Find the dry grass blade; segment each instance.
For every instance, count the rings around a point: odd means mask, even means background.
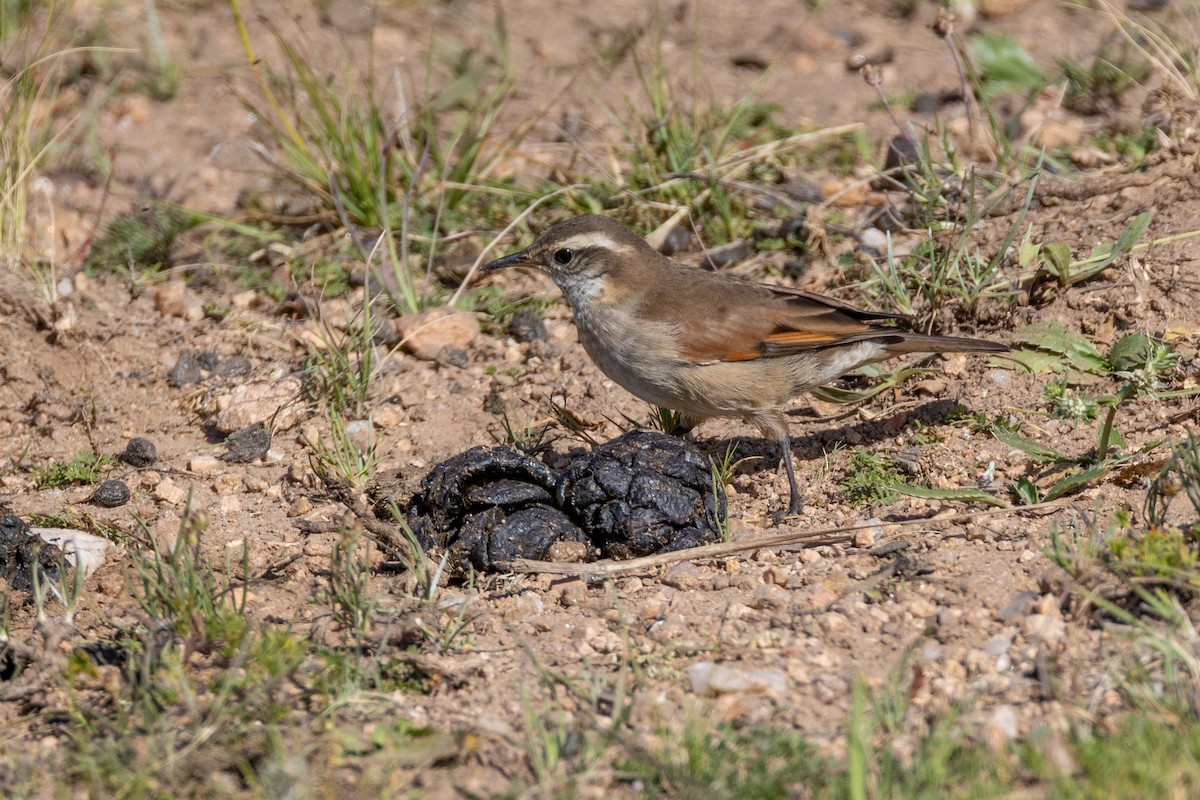
[[[605,576],[638,571],[685,561],[719,558],[763,549],[790,548],[807,548],[840,543],[850,540],[854,531],[867,526],[853,525],[822,528],[805,531],[793,531],[734,542],[720,543],[622,561],[607,559],[583,564],[536,561],[528,559],[516,559],[504,565],[508,570],[518,573],[537,573],[588,576]],[[1065,504],[1058,502],[1046,502],[1017,508],[997,508],[938,517],[886,522],[868,526],[874,528],[911,527],[933,523],[959,522],[997,515],[1066,508]]]

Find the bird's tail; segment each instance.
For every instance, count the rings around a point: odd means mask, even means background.
[[[1010,350],[1009,346],[1001,343],[980,339],[944,336],[936,336],[913,333],[905,333],[900,335],[890,336],[886,342],[886,348],[890,355],[899,355],[913,353],[975,352],[1006,352]]]

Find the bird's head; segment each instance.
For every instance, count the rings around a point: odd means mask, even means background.
[[[516,266],[534,267],[548,274],[571,300],[574,293],[601,290],[609,278],[624,282],[649,273],[662,257],[639,235],[621,222],[602,216],[590,215],[570,219],[553,226],[526,249],[485,264],[480,271],[488,272]]]

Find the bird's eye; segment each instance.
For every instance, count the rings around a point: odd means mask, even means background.
[[[563,248],[556,251],[553,256],[556,263],[564,266],[570,263],[574,254],[572,250],[568,248]]]

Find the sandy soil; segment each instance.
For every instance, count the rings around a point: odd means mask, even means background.
[[[471,622],[446,651],[422,642],[440,677],[430,692],[393,695],[389,713],[438,730],[476,733],[480,755],[449,767],[417,766],[405,773],[423,787],[484,787],[519,780],[526,697],[538,687],[532,663],[549,672],[613,680],[632,655],[642,678],[630,725],[651,744],[656,727],[693,718],[795,727],[831,754],[841,752],[853,680],[886,689],[903,659],[919,671],[909,690],[916,714],[932,718],[970,699],[966,729],[983,736],[1015,717],[1019,734],[1067,725],[1068,709],[1116,710],[1105,658],[1113,645],[1090,620],[1078,620],[1045,553],[1050,530],[1077,531],[1126,507],[1139,517],[1147,479],[1132,471],[1090,486],[1050,513],[957,515],[969,506],[914,498],[851,508],[840,488],[855,448],[914,462],[916,476],[940,487],[975,486],[986,471],[1001,486],[1040,467],[986,432],[945,422],[948,409],[1019,418],[1027,435],[1070,453],[1094,447],[1095,425],[1046,417],[1045,377],[1022,374],[980,357],[947,356],[929,363],[938,372],[850,408],[798,399],[791,419],[807,517],[782,527],[802,530],[868,520],[926,520],[816,549],[778,548],[636,571],[607,581],[549,575],[489,576],[444,587],[440,607],[417,606],[410,576],[385,568],[372,577],[372,590],[406,621],[445,631],[463,602]],[[267,137],[237,98],[256,91],[226,5],[194,2],[161,9],[165,40],[184,77],[174,98],[155,102],[123,76],[126,88],[89,116],[90,146],[112,159],[111,185],[79,165],[46,175],[55,209],[53,241],[73,323],[57,335],[24,277],[0,285],[0,455],[14,467],[0,476],[0,497],[22,516],[76,509],[120,528],[170,538],[178,528],[186,496],[209,516],[203,550],[216,563],[247,546],[252,575],[280,566],[278,579],[253,586],[248,607],[255,620],[289,621],[298,632],[326,630],[328,610],[318,602],[338,533],[305,533],[297,523],[338,520],[344,512],[314,477],[302,432],[320,429],[317,410],[299,405],[263,460],[195,470],[193,459],[225,452],[207,412],[240,383],[277,384],[300,371],[315,323],[296,302],[244,296],[227,269],[213,271],[198,243],[179,247],[174,267],[200,299],[237,307],[224,321],[163,313],[156,289],[115,274],[83,275],[82,259],[101,219],[158,198],[232,217],[246,191],[270,188],[273,174],[254,151]],[[617,130],[607,108],[624,115],[638,79],[629,58],[607,68],[595,54],[636,28],[661,23],[662,52],[681,95],[726,104],[753,90],[790,127],[864,123],[872,142],[891,135],[891,122],[848,59],[858,52],[883,58],[887,94],[955,92],[958,82],[947,48],[929,29],[933,7],[919,4],[909,17],[877,0],[808,6],[775,0],[749,4],[612,2],[601,4],[516,0],[500,4],[516,81],[498,130],[528,129],[513,158],[540,177],[582,150],[606,160]],[[430,467],[463,450],[504,436],[484,400],[494,390],[520,420],[541,421],[554,397],[610,439],[621,432],[614,419],[649,420],[649,409],[608,380],[585,356],[563,303],[544,313],[548,339],[526,345],[482,333],[470,341],[466,365],[451,366],[392,351],[383,364],[369,402],[384,473],[397,500],[406,501]],[[1200,244],[1191,238],[1143,250],[1087,283],[1011,309],[936,317],[942,331],[1006,340],[1033,321],[1060,321],[1105,349],[1127,331],[1166,335],[1184,358],[1174,389],[1194,381]],[[1200,216],[1194,157],[1185,136],[1151,158],[1130,181],[1118,164],[1078,191],[1059,191],[1047,180],[1021,224],[1033,242],[1063,242],[1077,258],[1117,238],[1134,215],[1153,214],[1143,242],[1190,230]],[[429,51],[493,47],[500,21],[490,3],[388,4],[375,10],[374,61],[378,75],[423,81]],[[774,464],[774,447],[738,421],[713,421],[698,430],[701,447],[719,455],[733,441],[743,457],[728,494],[734,542],[780,531],[767,519],[786,499],[786,481]],[[1095,54],[1113,30],[1101,13],[1065,4],[1034,2],[1020,11],[977,23],[986,31],[1013,36],[1044,66]],[[134,490],[130,504],[113,510],[87,504],[93,486],[38,490],[33,469],[88,449],[116,455],[135,435],[151,438],[160,458],[153,469],[110,468]],[[322,14],[305,7],[254,7],[333,65],[363,53],[370,34],[361,3],[335,1]],[[120,550],[90,581],[75,637],[104,641],[137,613]],[[62,688],[48,682],[33,696],[0,704],[8,744],[34,743],[50,752],[63,732],[50,713],[67,703]],[[1180,440],[1194,423],[1194,402],[1141,400],[1122,407],[1117,423],[1132,450],[1158,437]],[[684,670],[702,660],[782,675],[786,691],[699,696]],[[807,268],[795,284],[858,302],[859,244],[848,236]],[[1064,136],[1123,130],[1139,119],[1150,85],[1133,90],[1092,117],[1063,112],[1051,121]],[[175,388],[167,377],[183,349],[249,358],[249,373]],[[983,253],[995,252],[1018,218],[1015,211],[985,218],[971,239]],[[113,32],[144,30],[140,3],[114,9],[84,6]],[[529,274],[491,277],[514,296],[557,295],[550,281]],[[758,278],[782,266],[784,255],[767,252],[737,266],[739,273]],[[85,107],[102,88],[82,81],[64,99],[64,115]],[[799,169],[797,176],[822,187],[853,180],[837,171]],[[843,207],[844,224],[869,226],[871,191],[862,205]],[[558,428],[549,462],[582,446]],[[251,20],[263,58],[277,58],[264,27]],[[353,295],[325,308],[326,319],[353,311]],[[31,610],[13,606],[14,630],[29,630]],[[904,230],[897,240],[911,247],[924,233]],[[929,125],[934,118],[901,108],[898,113]],[[552,221],[533,215],[529,229],[540,231]],[[1118,388],[1111,379],[1092,388],[1098,394]]]

